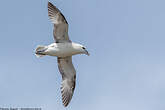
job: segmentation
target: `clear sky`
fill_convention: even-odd
[[[62,11],[69,23],[69,35],[72,41],[82,44],[86,46],[91,55],[89,57],[85,55],[78,55],[73,57],[73,62],[77,72],[77,82],[75,91],[71,102],[66,109],[62,106],[60,90],[61,76],[58,70],[56,58],[47,56],[39,59],[35,57],[34,50],[37,45],[47,45],[54,42],[53,36],[52,34],[53,26],[48,18],[47,11],[47,0],[0,0],[0,47],[1,51],[0,64],[0,107],[41,107],[43,110],[165,110],[165,9],[165,0],[49,0],[54,4]]]

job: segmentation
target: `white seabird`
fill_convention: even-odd
[[[75,87],[76,76],[76,72],[72,63],[72,55],[80,54],[84,54],[89,55],[88,51],[85,48],[85,47],[77,43],[73,43],[69,38],[68,33],[68,23],[63,15],[60,11],[60,10],[55,7],[52,3],[48,2],[48,15],[51,21],[54,25],[53,36],[54,34],[55,43],[53,43],[47,46],[38,46],[36,49],[35,53],[37,57],[41,57],[47,55],[52,56],[56,56],[58,60],[58,67],[60,72],[62,76],[61,92],[62,96],[62,100],[63,104],[65,107],[68,105],[72,98]]]

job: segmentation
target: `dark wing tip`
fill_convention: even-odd
[[[51,2],[48,2],[48,9],[51,9],[56,8]]]
[[[62,91],[61,94],[62,92],[62,100],[64,107],[67,107],[70,102],[72,98],[72,95],[74,94]]]
[[[64,107],[67,107],[71,100],[74,92],[75,86],[75,81],[71,82],[66,82],[68,81],[64,82],[63,83],[61,87],[62,100]],[[70,84],[69,85],[69,83],[70,83]]]
[[[48,1],[48,6],[53,6],[53,4],[52,3]]]
[[[53,12],[58,13],[59,12],[63,19],[66,24],[68,24],[68,23],[65,17],[57,7],[52,4],[52,3],[48,1],[48,16],[52,16],[52,14]]]

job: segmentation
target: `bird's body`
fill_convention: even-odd
[[[72,56],[78,54],[84,54],[89,55],[88,51],[85,48],[85,47],[77,43],[73,43],[69,38],[68,33],[68,23],[65,18],[64,16],[52,3],[48,2],[48,15],[51,21],[54,25],[53,36],[54,34],[55,43],[53,43],[47,46],[38,46],[36,49],[35,53],[37,57],[39,57],[47,55],[51,56],[55,56],[57,57],[58,65],[59,70],[62,76],[61,92],[62,96],[62,100],[63,104],[65,107],[68,105],[72,98],[74,92],[76,81],[76,72],[74,67],[72,63]]]
[[[41,55],[57,56],[58,57],[66,57],[74,55],[83,53],[83,49],[80,48],[84,46],[81,45],[76,43],[71,42],[67,42],[65,43],[53,43],[47,46],[38,46],[36,50],[37,50],[36,53],[36,54]]]

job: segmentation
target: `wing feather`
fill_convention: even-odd
[[[68,34],[68,23],[65,18],[63,14],[62,14],[58,8],[55,8],[57,7],[52,4],[53,3],[48,2],[48,15],[51,21],[54,25],[54,28],[53,32],[54,38],[56,41],[57,42],[70,42]]]
[[[76,72],[72,63],[72,59],[71,57],[61,58],[58,57],[58,64],[59,70],[62,76],[61,92],[62,96],[63,105],[66,107],[68,105],[72,98],[74,92],[76,81],[75,83],[76,79]]]

